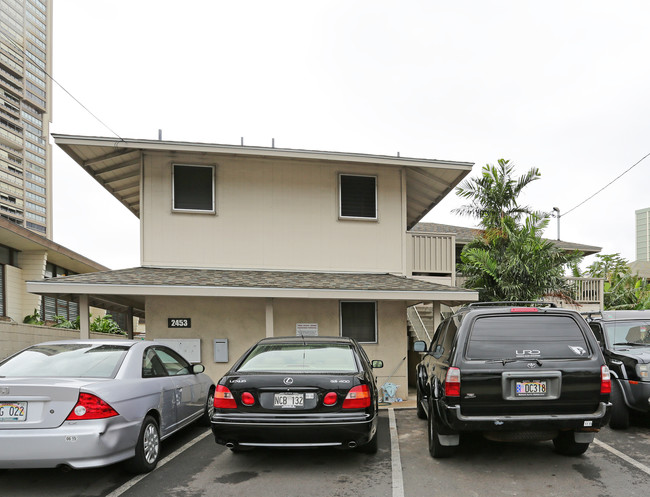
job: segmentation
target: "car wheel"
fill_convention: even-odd
[[[136,445],[135,452],[135,456],[126,463],[126,467],[130,472],[137,473],[144,473],[152,471],[156,467],[160,454],[160,440],[158,423],[152,416],[148,415],[144,419]]]
[[[416,395],[416,409],[417,417],[420,419],[427,419],[427,414],[422,404],[422,394],[421,396],[419,385],[416,389],[417,394]]]
[[[435,414],[430,402],[429,406],[428,427],[428,442],[430,455],[434,458],[444,458],[452,456],[456,448],[452,446],[443,446],[440,442],[436,425]]]
[[[203,415],[199,418],[198,424],[205,426],[211,426],[211,419],[214,412],[214,394],[215,390],[212,386],[209,391],[204,409]]]
[[[371,454],[375,454],[378,450],[377,431],[375,433],[368,443],[360,446],[356,449],[360,452]]]
[[[609,422],[609,426],[613,429],[627,429],[630,424],[630,414],[627,406],[620,386],[617,381],[612,381],[612,391],[610,396],[610,400],[612,404],[610,421]]]
[[[553,443],[557,452],[564,455],[571,456],[577,456],[583,454],[588,448],[590,444],[588,443],[579,443],[575,441],[574,435],[574,431],[561,431],[557,437],[553,439]]]

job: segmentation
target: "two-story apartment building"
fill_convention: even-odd
[[[352,336],[362,342],[370,358],[384,359],[385,367],[378,377],[379,384],[387,379],[401,386],[398,396],[406,397],[407,375],[407,307],[423,301],[455,305],[476,300],[477,292],[451,286],[454,268],[446,261],[441,274],[436,268],[427,271],[440,279],[432,282],[414,278],[414,244],[408,231],[470,172],[472,163],[354,154],[179,142],[54,135],[55,141],[72,158],[140,219],[141,267],[30,282],[28,290],[43,295],[67,295],[78,299],[82,310],[93,300],[115,300],[146,312],[147,339],[182,340],[191,356],[205,364],[208,373],[216,379],[254,342],[266,336],[307,334]],[[418,255],[435,246],[428,238],[416,246]],[[453,257],[453,240],[447,241],[449,254]],[[439,259],[439,254],[430,254],[424,258]]]

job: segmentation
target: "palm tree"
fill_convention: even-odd
[[[541,177],[538,168],[533,168],[517,179],[514,175],[514,166],[508,160],[500,159],[497,166],[486,164],[481,177],[468,180],[455,189],[458,196],[471,200],[470,204],[458,208],[453,212],[476,217],[484,230],[482,235],[464,247],[458,269],[467,279],[465,286],[478,290],[481,300],[494,301],[502,300],[515,301],[535,300],[543,296],[554,296],[571,301],[564,274],[565,266],[578,263],[584,255],[579,252],[566,252],[559,249],[550,241],[541,237],[549,221],[548,213],[533,210],[528,206],[520,206],[516,200],[526,186]]]
[[[522,215],[534,215],[541,219],[548,215],[544,212],[533,211],[530,207],[518,205],[517,198],[526,186],[540,178],[540,171],[536,168],[531,168],[525,175],[518,178],[513,177],[515,166],[509,160],[499,159],[497,166],[487,164],[483,167],[481,177],[468,179],[456,188],[456,194],[461,197],[469,199],[471,203],[453,210],[452,212],[477,218],[482,226],[487,229],[494,228],[500,229],[506,218],[513,219],[516,223],[520,220]]]

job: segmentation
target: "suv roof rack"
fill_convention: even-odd
[[[493,302],[473,302],[468,304],[467,307],[483,307],[506,306],[513,306],[511,305],[520,306],[524,305],[540,307],[541,306],[555,308],[559,307],[554,302],[540,301],[497,301]]]

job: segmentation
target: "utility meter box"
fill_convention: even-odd
[[[228,362],[228,339],[213,339],[214,349],[214,362]]]

